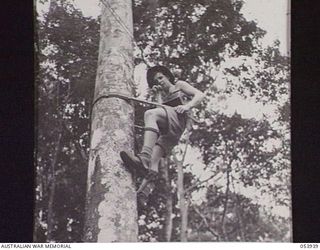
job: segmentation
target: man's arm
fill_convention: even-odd
[[[184,105],[178,106],[176,110],[178,113],[182,113],[196,106],[204,99],[205,95],[205,94],[184,81],[179,81],[176,83],[178,88],[186,94],[193,97],[192,98],[191,101]],[[181,107],[182,106],[184,107]]]

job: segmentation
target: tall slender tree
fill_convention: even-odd
[[[104,98],[95,103],[92,110],[91,119],[91,139],[88,173],[86,207],[85,230],[83,240],[87,242],[128,242],[137,241],[138,230],[135,186],[130,174],[124,168],[119,157],[119,151],[124,149],[128,150],[133,149],[134,143],[133,127],[134,123],[134,112],[133,107],[123,100],[115,98]],[[111,92],[116,92],[127,95],[132,95],[133,71],[133,49],[132,32],[133,28],[132,17],[132,2],[125,0],[104,0],[102,6],[98,65],[94,98],[98,98]]]

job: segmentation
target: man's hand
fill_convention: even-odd
[[[163,88],[159,85],[154,85],[151,90],[152,90],[152,92],[156,93],[162,89]]]
[[[180,114],[181,114],[191,109],[190,108],[188,105],[180,105],[175,107],[175,111]]]
[[[155,85],[153,87],[148,89],[148,94],[152,96],[157,96],[157,95],[160,91],[161,90],[161,86]]]

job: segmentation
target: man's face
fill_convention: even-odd
[[[154,79],[157,85],[162,87],[163,88],[169,87],[171,83],[170,82],[167,76],[166,76],[162,73],[161,72],[157,72],[154,77]]]

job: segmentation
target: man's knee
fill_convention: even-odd
[[[163,110],[157,108],[155,109],[151,109],[147,110],[144,114],[144,118],[145,120],[148,119],[155,119],[163,117]]]
[[[144,114],[144,119],[148,119],[154,116],[154,112],[151,110],[147,110]]]

